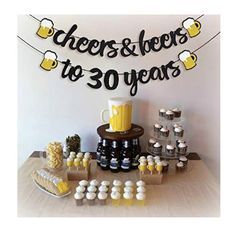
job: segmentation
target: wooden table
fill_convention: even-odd
[[[18,216],[25,217],[83,217],[151,217],[179,216],[188,217],[220,216],[220,199],[219,186],[210,172],[202,160],[189,160],[188,168],[185,172],[176,174],[174,168],[174,160],[170,165],[170,169],[169,174],[164,176],[163,183],[157,186],[151,185],[147,185],[147,203],[145,207],[140,207],[134,206],[126,207],[122,206],[118,207],[111,207],[110,198],[106,206],[97,205],[93,206],[84,205],[80,207],[77,207],[73,198],[73,194],[64,198],[58,199],[50,196],[38,189],[33,183],[30,174],[32,170],[43,167],[42,161],[36,157],[30,157],[18,171]],[[94,160],[92,172],[93,176],[99,180],[107,179],[111,181],[114,179],[119,179],[123,181],[130,179],[136,182],[139,178],[137,170],[127,173],[121,172],[115,175],[109,171],[102,171],[99,166],[96,169],[96,163]],[[78,182],[70,182],[74,194],[74,192]]]

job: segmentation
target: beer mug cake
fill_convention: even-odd
[[[179,54],[179,58],[183,63],[186,70],[188,70],[194,68],[196,66],[197,56],[189,51],[187,50],[184,51]]]
[[[190,37],[194,37],[198,35],[200,32],[201,25],[200,22],[197,21],[192,18],[187,18],[187,19],[183,21],[183,26],[187,31]]]
[[[109,118],[108,123],[109,121],[109,127],[108,131],[115,132],[124,132],[130,129],[131,129],[132,109],[132,101],[126,98],[120,97],[115,97],[117,98],[113,98],[109,99],[108,103],[109,105],[109,109],[106,109],[102,110],[101,114],[101,118],[104,124],[107,121],[104,119],[104,115],[108,110],[109,114]]]
[[[42,69],[43,68],[45,70],[49,71],[57,67],[58,64],[57,57],[56,53],[53,52],[49,50],[47,50],[44,54],[44,58],[40,65]]]
[[[41,20],[39,30],[38,28],[37,35],[40,37],[46,39],[48,37],[52,36],[54,32],[53,23],[52,21],[46,18],[45,18]]]

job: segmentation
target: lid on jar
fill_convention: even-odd
[[[125,182],[125,186],[130,187],[134,186],[134,183],[130,180],[129,180]]]
[[[170,145],[166,145],[166,149],[173,150],[174,148],[174,146]]]
[[[98,199],[103,200],[107,199],[108,195],[106,192],[99,192],[98,195]]]
[[[103,181],[102,180],[101,185],[109,186],[110,185],[110,181]]]
[[[184,165],[182,161],[180,162],[179,162],[175,165],[178,167],[183,167]]]
[[[140,192],[136,194],[136,199],[139,200],[145,200],[146,198],[146,194],[144,192]]]
[[[79,183],[80,186],[87,186],[88,185],[88,181],[86,180],[81,180]]]
[[[143,186],[139,186],[137,189],[138,194],[140,192],[146,192],[146,188]]]
[[[107,186],[103,185],[102,185],[99,187],[99,191],[102,192],[107,192],[108,190]]]
[[[133,197],[133,193],[131,192],[124,192],[123,197],[125,199],[132,199]]]
[[[98,186],[99,184],[98,180],[94,179],[90,181],[90,185],[94,186]]]
[[[136,184],[138,187],[141,186],[145,186],[145,182],[142,180],[140,180],[136,182]]]
[[[181,161],[187,161],[188,160],[187,157],[183,156],[180,156],[179,159]]]
[[[86,194],[86,198],[90,200],[92,200],[96,198],[96,194],[93,192],[87,192]]]
[[[110,191],[115,192],[120,192],[121,190],[120,186],[116,186],[112,187],[112,190]]]
[[[117,200],[121,198],[121,196],[120,192],[118,192],[114,191],[116,192],[111,192],[111,198]]]
[[[91,185],[87,188],[88,193],[89,192],[96,192],[97,190],[97,188],[95,186]]]
[[[78,185],[80,186],[76,187],[76,192],[84,192],[85,191],[85,187],[83,186]]]
[[[78,200],[83,199],[85,195],[83,192],[77,192],[74,194],[74,198]]]
[[[119,180],[114,180],[113,183],[114,186],[121,186],[122,184],[123,183]]]
[[[124,192],[133,192],[133,187],[129,186],[125,186],[127,187],[124,187]]]
[[[160,147],[162,145],[158,142],[157,141],[154,145],[154,149],[156,147]]]

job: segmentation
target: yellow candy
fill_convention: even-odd
[[[148,164],[147,167],[148,170],[152,173],[155,168],[154,164]]]
[[[140,164],[138,167],[141,172],[145,172],[146,168],[146,164]]]
[[[155,167],[157,171],[160,172],[162,171],[163,167],[161,163],[158,163],[158,165],[157,163]]]
[[[89,164],[89,160],[87,158],[83,158],[82,164],[83,162],[83,167],[86,169],[88,169]]]
[[[67,165],[68,167],[72,167],[73,165],[73,161],[71,160],[67,160]]]

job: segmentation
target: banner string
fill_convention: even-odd
[[[194,53],[196,52],[202,48],[210,42],[220,34],[220,32],[219,32],[216,34],[207,41],[200,46],[192,52]],[[18,35],[16,36],[27,45],[38,52],[42,54],[44,54],[44,52],[43,52],[29,43],[28,42]],[[82,70],[86,72],[90,72],[91,71],[87,69],[83,69],[82,67]],[[181,60],[178,59],[173,62],[175,63],[179,61]],[[124,73],[118,73],[118,75],[124,75]],[[64,61],[58,60],[58,62],[62,63]],[[148,73],[151,70],[147,70]],[[104,75],[105,73],[103,72],[102,74]]]
[[[37,21],[40,22],[41,20],[31,14],[28,15]],[[197,20],[203,17],[205,15],[203,14],[199,16],[195,19],[193,20]],[[130,44],[135,44],[140,42],[138,41],[134,41],[130,42]],[[122,42],[117,42],[113,45],[122,45]],[[73,37],[80,39],[81,37],[74,35],[70,35]],[[53,27],[56,31],[61,30],[59,29],[58,29],[54,27]],[[182,25],[180,28],[184,28]],[[147,39],[148,42],[150,39]],[[161,36],[157,37],[157,38],[161,38],[159,37]],[[90,40],[88,39],[88,41],[92,41]],[[65,34],[67,34],[66,32]]]

